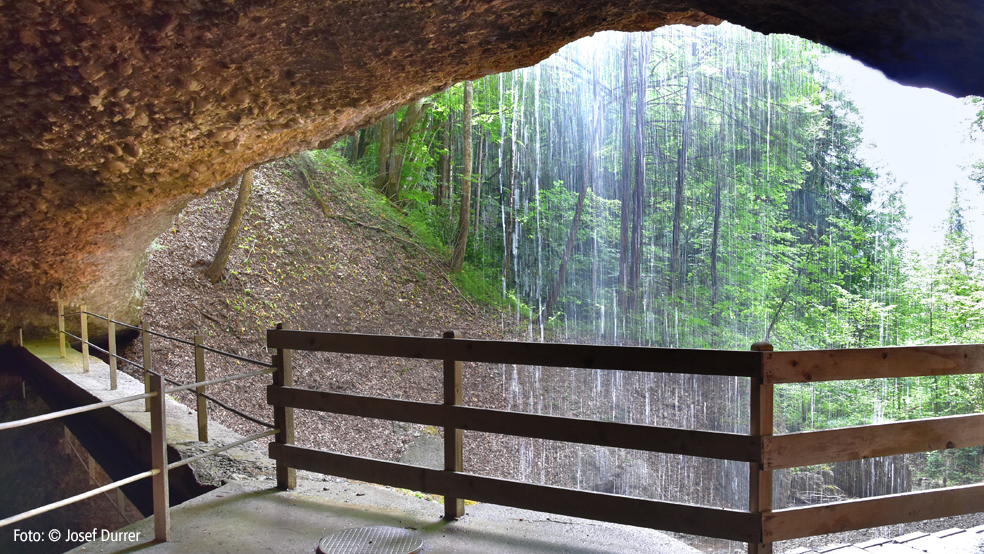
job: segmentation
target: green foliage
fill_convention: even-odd
[[[630,343],[657,346],[744,349],[767,336],[780,349],[849,348],[951,342],[984,342],[984,281],[965,222],[962,199],[955,194],[941,248],[930,254],[909,251],[904,238],[908,222],[902,200],[903,184],[870,168],[861,156],[862,120],[839,83],[817,67],[827,49],[790,36],[761,36],[730,25],[697,28],[671,27],[640,35],[599,34],[588,43],[574,43],[538,66],[475,81],[473,136],[462,139],[462,87],[455,86],[427,100],[426,111],[408,145],[398,206],[406,215],[405,222],[435,251],[446,257],[456,233],[463,139],[474,144],[472,223],[464,271],[454,278],[467,295],[535,318],[547,303],[562,265],[566,268],[551,317],[536,321],[543,331],[574,340]],[[780,422],[791,432],[984,410],[984,385],[977,376],[826,383],[779,387]],[[978,471],[963,454],[925,460],[928,478],[962,479]],[[358,162],[369,186],[377,169],[374,142]],[[574,230],[575,209],[584,190],[583,214]],[[984,162],[978,162],[974,176],[984,187]],[[984,132],[984,108],[974,128]]]

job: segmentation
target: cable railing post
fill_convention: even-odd
[[[116,492],[116,502],[119,515],[123,517],[124,520],[126,520],[125,509],[125,504],[126,500],[122,488],[117,487]]]
[[[114,313],[110,312],[107,317],[107,334],[109,355],[110,377],[110,390],[117,390],[117,362],[116,335],[114,319]]]
[[[60,292],[57,299],[58,305],[58,327],[59,349],[60,358],[66,358],[65,326],[64,315],[64,305]]]
[[[764,384],[761,376],[751,378],[750,393],[750,434],[759,438],[773,435],[773,384]],[[764,470],[761,463],[751,462],[749,480],[749,511],[756,514],[761,515],[772,511],[773,481],[772,470]],[[758,543],[749,543],[748,548],[749,554],[773,554],[772,543]],[[773,347],[770,343],[764,341],[753,343],[750,350],[764,352],[773,351]]]
[[[462,362],[451,359],[444,359],[444,406],[451,406],[460,405],[462,401]],[[445,427],[445,472],[463,472],[462,449],[463,434],[461,429],[453,427]],[[464,515],[464,499],[449,496],[445,496],[444,500],[445,512],[445,519],[454,520]],[[446,339],[457,339],[462,337],[461,333],[457,331],[446,331],[442,336]]]
[[[150,377],[151,377],[152,365],[149,327],[145,320],[141,320],[141,333],[143,349],[143,364],[144,372],[145,392],[151,392],[151,384]],[[145,400],[145,411],[151,411],[151,407],[152,403],[150,397]]]
[[[81,348],[82,355],[83,373],[89,373],[89,354],[88,335],[86,305],[87,304],[83,303],[80,306],[80,326]]]
[[[165,400],[163,376],[158,374],[149,374],[149,382],[151,392],[157,392],[155,396],[148,398],[151,404],[151,443],[152,465],[159,472],[153,476],[153,495],[155,539],[159,542],[167,542],[169,538],[170,523],[169,512],[168,465],[167,457]]]
[[[207,405],[205,396],[205,385],[196,387],[198,428],[198,440],[202,442],[208,442],[208,420]],[[195,334],[194,339],[195,348],[194,355],[195,362],[196,382],[202,382],[206,380],[203,343],[204,336],[200,334]]]
[[[274,406],[274,427],[280,431],[275,437],[275,442],[283,444],[294,444],[294,431],[293,408],[281,406]],[[276,370],[273,374],[273,386],[289,387],[293,385],[291,357],[291,350],[281,347],[273,358]],[[278,459],[276,467],[277,485],[279,489],[284,490],[296,488],[296,469],[287,466],[285,462]],[[289,329],[289,324],[279,323],[276,328],[280,330]]]

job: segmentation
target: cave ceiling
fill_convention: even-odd
[[[646,31],[668,24],[713,24],[726,20],[763,32],[796,34],[845,52],[902,83],[930,87],[958,96],[984,93],[984,5],[976,1],[837,1],[480,0],[0,0],[3,59],[0,73],[0,328],[50,325],[56,292],[132,321],[139,317],[140,281],[148,246],[189,200],[256,164],[316,147],[377,120],[404,103],[461,81],[534,64],[569,42],[602,30]]]

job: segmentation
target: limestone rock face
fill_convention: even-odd
[[[831,0],[824,2],[743,0],[277,0],[0,0],[0,240],[0,332],[20,325],[50,326],[57,290],[70,299],[85,298],[97,312],[113,311],[131,322],[139,316],[139,281],[148,246],[188,201],[252,165],[325,144],[374,121],[412,99],[441,90],[454,82],[534,64],[572,40],[606,29],[648,30],[667,24],[713,24],[725,19],[760,31],[798,34],[845,51],[902,82],[934,87],[953,94],[984,93],[984,14],[975,0],[942,0],[930,3],[907,0]]]

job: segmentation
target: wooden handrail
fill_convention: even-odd
[[[950,375],[984,373],[984,345],[945,345],[828,350],[765,352],[762,370],[764,382],[773,384],[827,381]]]
[[[480,340],[468,339],[445,340],[441,338],[413,337],[321,332],[276,329],[267,331],[267,344],[270,348],[441,360],[450,359],[461,361],[558,367],[635,371],[655,373],[678,373],[753,377],[761,375],[762,352],[695,349],[685,349]]]
[[[749,511],[724,510],[537,485],[468,474],[450,468],[442,471],[296,447],[285,440],[270,445],[270,456],[277,460],[278,472],[296,468],[439,494],[599,520],[748,542],[749,552],[770,554],[773,542],[835,532],[984,511],[984,484],[784,510],[772,511],[772,472],[778,469],[968,446],[984,446],[984,413],[773,436],[773,386],[781,383],[984,373],[984,345],[929,346],[816,351],[772,352],[769,344],[757,343],[750,352],[556,344],[330,333],[280,330],[268,330],[268,347],[279,348],[278,361],[289,379],[289,353],[293,349],[379,356],[444,360],[445,364],[463,361],[559,367],[751,377],[750,434],[742,435],[597,421],[460,406],[453,402],[437,404],[293,388],[287,378],[267,388],[268,403],[288,414],[296,408],[507,435],[750,462],[750,502]]]
[[[324,473],[324,468],[331,467],[332,475],[435,494],[584,518],[656,529],[748,542],[761,535],[761,520],[757,514],[747,512],[619,496],[611,494],[532,484],[465,473],[456,473],[403,464],[328,452],[271,442],[270,453],[272,458],[293,468]]]
[[[971,414],[918,420],[771,436],[762,438],[762,457],[766,468],[780,469],[904,454],[984,445],[984,414]]]
[[[768,541],[772,542],[832,533],[960,515],[984,511],[984,483],[936,490],[891,495],[874,498],[847,501],[824,505],[774,511],[763,516],[763,533]]]
[[[593,445],[749,462],[759,460],[761,449],[759,438],[750,435],[671,428],[591,420],[460,406],[447,406],[439,404],[353,395],[295,388],[270,386],[267,392],[267,403],[278,406],[371,418],[392,420],[441,427],[451,427],[466,430]]]

